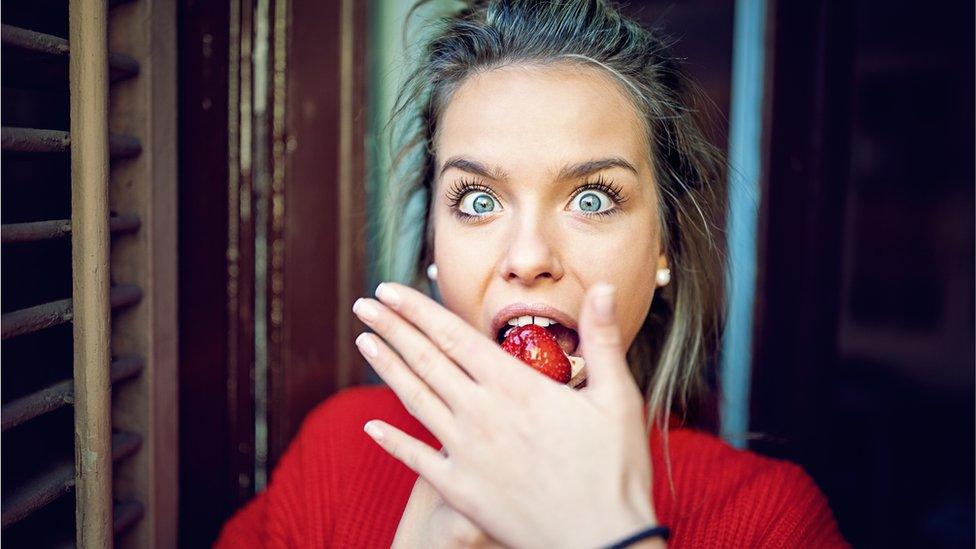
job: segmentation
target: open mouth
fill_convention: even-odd
[[[542,316],[532,316],[526,315],[510,318],[498,331],[496,335],[496,342],[501,343],[509,331],[516,327],[531,324],[537,325],[545,329],[554,337],[565,354],[573,356],[577,352],[579,344],[579,337],[577,331],[561,324],[550,318]]]

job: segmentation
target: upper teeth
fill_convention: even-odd
[[[557,322],[547,317],[526,315],[526,316],[513,317],[507,321],[507,324],[511,326],[524,326],[530,324],[534,324],[543,327],[547,327],[553,324],[557,324]]]

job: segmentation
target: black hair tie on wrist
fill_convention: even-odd
[[[664,526],[651,526],[632,535],[618,542],[608,546],[604,549],[623,549],[639,541],[653,537],[660,537],[667,541],[670,536],[670,531],[668,527]]]

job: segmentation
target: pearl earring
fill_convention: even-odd
[[[438,273],[438,269],[435,263],[431,263],[427,268],[426,273],[429,280],[433,281],[437,280]]]
[[[667,268],[657,269],[656,278],[656,282],[659,287],[665,286],[671,281],[671,276],[670,269]]]

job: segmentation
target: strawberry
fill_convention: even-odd
[[[511,355],[521,360],[536,370],[562,384],[570,382],[572,369],[570,362],[562,350],[557,340],[545,328],[532,324],[511,329],[507,334],[502,344],[502,348]]]

